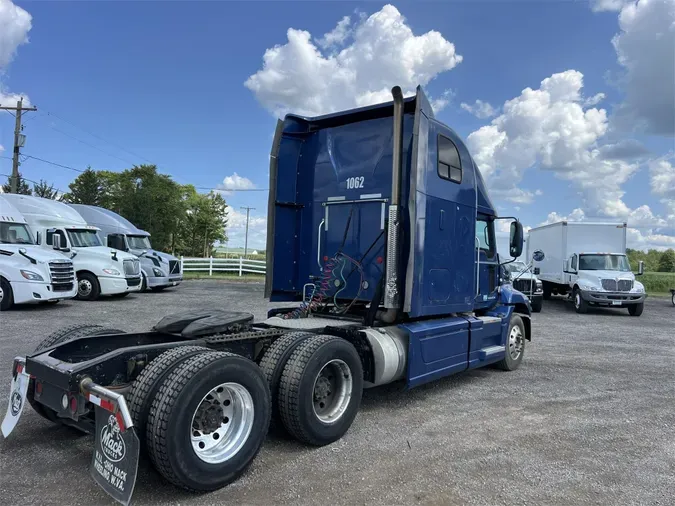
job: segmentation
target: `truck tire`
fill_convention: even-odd
[[[78,290],[76,297],[79,300],[90,301],[94,301],[98,299],[100,295],[100,285],[97,278],[92,274],[87,272],[77,273]]]
[[[52,333],[42,341],[38,345],[35,349],[34,353],[77,338],[108,334],[113,333],[125,333],[122,330],[106,328],[100,325],[90,324],[76,324],[61,329]],[[54,423],[61,423],[59,418],[54,410],[34,400],[34,380],[30,378],[26,396],[27,399],[34,410],[42,417]]]
[[[146,291],[147,289],[147,279],[144,273],[142,271],[141,276],[141,282],[140,293],[142,293]]]
[[[208,347],[197,346],[180,346],[162,353],[146,366],[132,384],[130,395],[126,398],[136,431],[141,443],[141,449],[145,451],[146,422],[152,403],[162,382],[168,373],[180,363],[198,354],[211,351]]]
[[[291,435],[302,442],[317,446],[327,445],[341,438],[351,426],[360,406],[363,387],[363,372],[360,357],[352,344],[342,338],[326,335],[316,335],[307,339],[297,347],[285,365],[280,382],[278,395],[280,415],[284,426]]]
[[[2,299],[0,302],[0,311],[5,311],[11,308],[13,304],[13,293],[10,284],[4,278],[0,278],[0,288],[3,293]]]
[[[264,354],[259,364],[260,367],[267,380],[271,392],[272,412],[272,418],[271,423],[276,427],[281,420],[279,412],[278,399],[279,383],[285,366],[291,355],[298,345],[311,336],[316,335],[309,332],[292,332],[282,336],[275,341]]]
[[[636,316],[638,317],[642,315],[644,308],[644,303],[641,303],[637,304],[633,304],[628,306],[628,311],[631,316]]]
[[[675,306],[675,291],[673,291],[672,294],[671,301],[673,306]]]
[[[543,300],[541,299],[535,299],[531,304],[532,313],[533,312],[537,313],[541,312],[543,305]]]
[[[543,284],[543,299],[546,300],[550,300],[551,298],[552,292],[552,288],[550,284],[545,281],[541,284]]]
[[[193,491],[212,491],[223,487],[235,480],[246,470],[260,450],[268,430],[271,411],[270,393],[264,376],[255,363],[241,356],[223,352],[205,352],[192,357],[174,367],[162,383],[151,406],[146,427],[146,437],[148,454],[154,466],[166,480],[179,487]]]
[[[496,364],[498,368],[507,371],[514,371],[519,367],[523,359],[525,351],[526,334],[524,324],[521,317],[514,313],[511,317],[507,336],[505,358]]]
[[[576,312],[580,314],[586,314],[588,311],[588,303],[582,298],[581,292],[579,288],[575,288],[573,294],[573,301]]]

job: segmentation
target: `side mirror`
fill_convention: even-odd
[[[536,250],[533,254],[533,259],[534,261],[539,262],[543,261],[545,259],[545,255],[543,251],[541,250]]]
[[[66,249],[67,245],[65,239],[61,234],[57,233],[56,232],[53,236],[53,248],[56,250],[61,250]]]
[[[533,271],[534,275],[536,276],[540,274],[540,269],[539,267],[535,267]]]
[[[639,261],[638,266],[638,275],[643,275],[644,273],[644,261]]]
[[[509,251],[512,258],[517,258],[522,254],[523,246],[523,228],[522,224],[518,221],[511,222],[510,230],[510,234]]]

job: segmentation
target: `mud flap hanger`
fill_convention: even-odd
[[[95,415],[96,423],[95,444],[90,471],[92,477],[100,487],[114,499],[125,506],[130,503],[136,479],[140,452],[140,441],[133,427],[133,419],[123,396],[95,383],[89,378],[85,378],[80,383],[80,390],[89,402],[95,405]]]

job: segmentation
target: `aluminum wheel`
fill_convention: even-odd
[[[579,293],[576,293],[574,299],[575,308],[580,308],[581,304],[581,297]]]
[[[517,360],[522,352],[524,343],[523,338],[523,333],[518,325],[514,325],[511,330],[509,336],[509,353],[512,360]]]
[[[327,363],[320,371],[314,383],[313,396],[313,405],[314,413],[321,422],[328,424],[338,421],[346,411],[351,399],[353,387],[353,379],[351,371],[348,365],[343,360],[335,359]]]
[[[78,283],[78,295],[84,298],[88,297],[92,294],[93,287],[92,283],[87,279],[81,279]]]
[[[230,459],[239,452],[248,439],[252,429],[254,418],[253,398],[248,390],[238,383],[223,383],[210,391],[201,401],[192,418],[191,431],[191,439],[192,447],[199,459],[210,464],[220,464]]]

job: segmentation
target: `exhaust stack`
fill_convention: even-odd
[[[381,316],[386,321],[395,319],[401,304],[400,295],[400,282],[398,278],[399,262],[400,210],[403,152],[403,95],[400,87],[396,86],[391,90],[394,102],[393,125],[393,150],[391,203],[389,206],[388,217],[387,253],[386,264],[384,306],[389,310]]]

